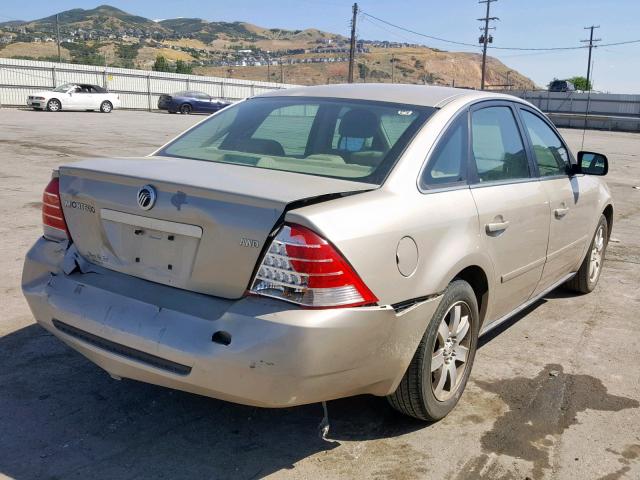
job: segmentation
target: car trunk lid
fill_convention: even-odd
[[[267,169],[176,158],[145,157],[124,159],[92,159],[60,168],[60,197],[71,236],[79,252],[88,260],[103,267],[159,283],[227,298],[238,298],[245,293],[264,244],[288,206],[307,200],[312,201],[337,195],[374,189],[376,185]],[[147,184],[156,194],[155,203],[147,211],[138,205],[138,193]]]

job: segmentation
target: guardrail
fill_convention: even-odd
[[[0,58],[0,104],[11,106],[22,106],[26,104],[26,97],[31,93],[38,90],[48,90],[65,83],[88,83],[98,85],[120,95],[123,109],[156,109],[159,96],[165,94],[183,90],[199,90],[217,98],[228,100],[237,100],[276,89],[290,88],[294,85],[276,83],[240,80],[228,78],[203,76],[96,66]]]

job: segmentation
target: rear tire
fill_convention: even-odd
[[[111,113],[111,112],[113,109],[113,105],[108,101],[103,101],[100,106],[100,111],[103,113]]]
[[[602,269],[609,236],[608,227],[608,223],[605,216],[601,215],[595,232],[586,255],[578,271],[574,277],[564,284],[568,289],[584,294],[592,292],[595,288],[598,282]]]
[[[182,104],[180,107],[180,113],[183,114],[190,114],[192,111],[192,106],[189,104]]]
[[[46,107],[47,111],[53,112],[57,112],[61,110],[62,109],[61,102],[57,99],[50,99],[47,103]]]
[[[387,397],[392,407],[404,414],[426,421],[436,421],[444,417],[454,408],[463,392],[470,374],[477,346],[479,326],[479,314],[477,301],[474,291],[466,281],[454,280],[446,289],[408,368],[396,391]]]

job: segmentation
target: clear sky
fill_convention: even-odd
[[[5,0],[0,3],[0,21],[11,19],[31,20],[72,8],[90,8],[106,3],[131,13],[154,19],[182,17],[199,17],[208,20],[245,21],[271,28],[301,29],[310,27],[348,35],[352,0],[241,0],[231,1],[209,0],[33,0],[22,2]],[[500,0],[492,4],[492,15],[501,18],[495,23],[494,46],[511,47],[553,47],[576,46],[590,33],[582,27],[594,24],[602,26],[596,32],[603,43],[640,39],[640,0]],[[360,0],[358,5],[364,11],[398,25],[423,33],[467,43],[478,42],[480,22],[476,20],[484,15],[484,7],[475,0]],[[547,52],[503,51],[493,50],[489,53],[534,80],[539,85],[546,85],[553,77],[564,78],[576,75],[586,75],[587,49]],[[620,93],[640,93],[640,42],[632,45],[603,47],[594,50],[592,77],[595,89]],[[458,46],[423,38],[385,26],[376,25],[365,18],[359,22],[358,35],[363,38],[409,41],[452,51],[480,51],[471,47]]]

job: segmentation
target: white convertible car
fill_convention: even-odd
[[[48,91],[38,91],[27,97],[27,106],[39,110],[45,109],[49,111],[56,112],[62,110],[99,110],[104,113],[109,113],[116,108],[120,108],[120,99],[118,94],[111,93],[99,86],[88,84],[67,83]]]

